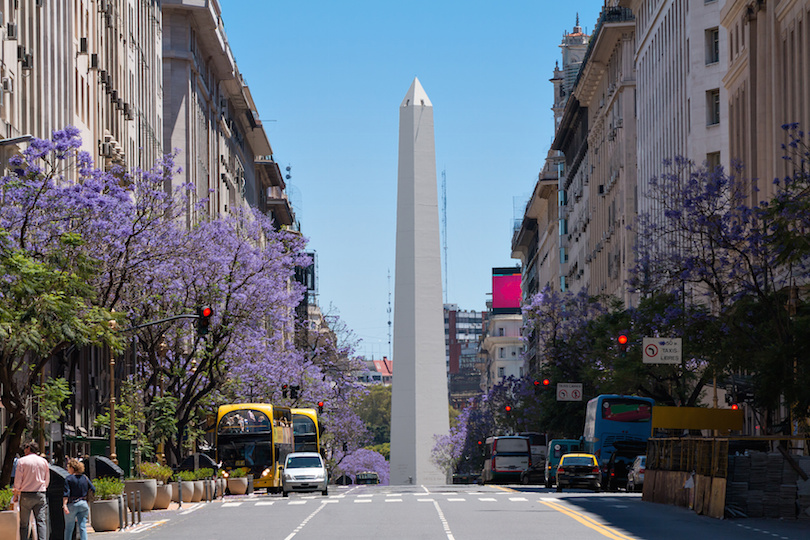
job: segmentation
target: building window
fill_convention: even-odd
[[[705,31],[706,53],[706,64],[713,64],[719,62],[719,28],[712,28]]]
[[[559,220],[559,232],[560,236],[565,235],[569,232],[568,231],[567,219],[564,218]]]
[[[566,292],[567,288],[566,287],[566,276],[560,276],[560,288],[561,292]]]
[[[721,165],[720,160],[720,152],[710,152],[712,153],[707,153],[706,157],[706,161],[708,169],[711,172],[715,171]]]
[[[505,358],[505,350],[502,346],[500,349],[499,347],[499,353],[498,357],[501,358]]]
[[[500,337],[504,337],[505,333],[505,332],[504,328],[500,327],[499,329],[498,327],[498,336]]]
[[[498,370],[498,377],[502,378],[505,377],[505,368],[503,367],[499,367]]]
[[[564,247],[560,247],[560,263],[566,263],[568,260],[567,252],[566,247],[562,246]]]
[[[714,89],[706,92],[707,118],[707,125],[716,125],[720,123],[720,93],[719,89]]]

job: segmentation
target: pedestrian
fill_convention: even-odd
[[[24,446],[25,455],[18,460],[13,491],[13,496],[19,506],[20,532],[20,540],[28,540],[30,518],[32,511],[34,515],[36,535],[38,540],[44,540],[48,538],[47,527],[47,501],[46,492],[50,478],[50,473],[48,461],[39,455],[39,445],[34,441],[29,441]]]
[[[80,540],[87,540],[87,533],[86,522],[89,514],[88,497],[91,490],[94,494],[95,489],[89,478],[84,473],[84,465],[76,459],[69,459],[67,469],[70,474],[66,479],[63,501],[63,510],[66,515],[64,535],[64,540],[73,540],[74,527],[78,522]]]

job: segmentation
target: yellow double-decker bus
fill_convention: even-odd
[[[283,464],[288,453],[294,452],[293,424],[293,416],[290,408],[260,403],[242,403],[219,406],[216,426],[216,447],[218,460],[226,472],[239,468],[247,469],[253,476],[253,485],[255,489],[265,488],[269,492],[281,492]]]
[[[293,422],[294,446],[295,452],[315,452],[320,453],[319,435],[320,435],[317,410],[309,408],[292,408]]]

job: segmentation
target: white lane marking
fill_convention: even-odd
[[[242,505],[244,503],[240,502],[231,502],[222,504],[223,509],[224,508],[229,507],[237,507]]]
[[[193,505],[186,510],[182,512],[180,512],[181,515],[185,515],[202,508],[203,504],[201,503],[195,503],[197,504]]]
[[[497,502],[497,498],[493,498],[479,497],[479,501],[486,502]]]
[[[297,533],[301,531],[311,519],[325,507],[325,504],[322,503],[317,509],[306,518],[302,522],[291,534],[287,536],[284,540],[290,540],[295,537]]]
[[[510,501],[519,502],[523,502],[527,501],[527,498],[523,497],[510,497],[509,499]]]
[[[373,502],[369,499],[357,499],[353,502],[356,503],[370,503]]]
[[[300,501],[290,501],[289,500],[288,505],[304,505],[308,502],[303,500],[302,500]]]
[[[399,498],[401,499],[385,499],[386,504],[387,503],[392,502],[403,502],[403,499]]]
[[[162,525],[162,524],[167,522],[169,520],[160,520],[154,522],[144,523],[140,524],[129,530],[124,531],[130,534],[136,534],[150,529],[156,526]]]
[[[464,502],[467,500],[464,498],[448,498],[447,501],[450,502]]]
[[[438,503],[439,502],[434,501],[433,503],[443,527],[446,534],[448,540],[455,540],[448,523]]]
[[[360,498],[369,498],[373,497],[373,494],[361,494],[356,497]]]
[[[260,501],[255,503],[255,506],[268,506],[273,505],[275,501]]]

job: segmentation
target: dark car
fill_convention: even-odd
[[[525,485],[534,484],[543,484],[545,481],[545,476],[544,467],[541,462],[540,466],[534,466],[522,472],[520,478],[521,484]]]
[[[601,488],[601,471],[598,460],[594,455],[582,453],[573,453],[562,456],[556,471],[556,478],[557,492],[562,492],[563,488],[578,487],[583,487],[592,489],[598,492]]]
[[[637,454],[635,452],[628,454],[617,450],[611,457],[606,466],[607,490],[612,491],[616,491],[627,488],[628,473]]]

